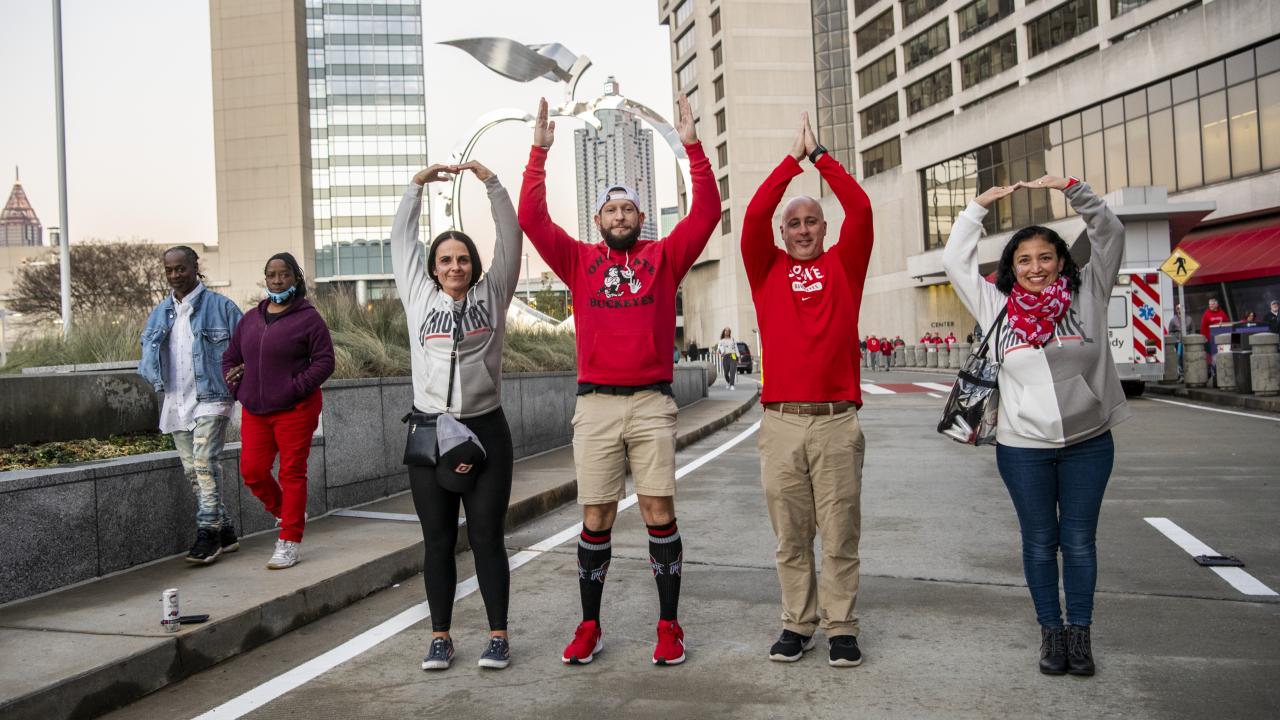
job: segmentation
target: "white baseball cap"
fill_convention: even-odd
[[[597,196],[596,207],[596,213],[598,214],[605,204],[611,200],[629,200],[635,205],[638,212],[640,209],[640,201],[638,195],[633,189],[626,185],[622,184],[616,184],[608,187]]]

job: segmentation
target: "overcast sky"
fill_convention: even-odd
[[[63,18],[70,226],[73,240],[146,238],[165,243],[216,243],[216,219],[208,1],[199,0],[63,0]],[[607,74],[616,75],[625,94],[670,117],[673,109],[667,29],[658,24],[655,1],[548,0],[537,5],[523,0],[471,0],[467,2],[423,1],[428,149],[430,162],[446,160],[478,115],[503,106],[534,110],[538,97],[561,98],[563,86],[546,81],[519,84],[496,75],[459,50],[435,43],[463,37],[504,36],[526,43],[558,42],[595,61],[577,89],[579,100],[599,96]],[[17,164],[31,202],[45,227],[58,225],[51,0],[0,0],[0,170],[0,186],[6,196]],[[513,124],[490,131],[472,156],[492,168],[516,197],[532,131]],[[576,234],[576,207],[571,128],[562,126],[552,157],[549,181],[554,219]],[[674,167],[671,154],[661,142],[655,144],[659,207],[675,203]],[[489,215],[477,182],[468,184],[463,222],[480,237]]]

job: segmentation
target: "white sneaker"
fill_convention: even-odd
[[[281,539],[278,539],[272,556],[267,565],[267,569],[283,569],[291,567],[297,564],[300,559],[300,543]]]

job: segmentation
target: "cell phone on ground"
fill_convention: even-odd
[[[194,615],[184,615],[179,617],[178,620],[179,624],[196,624],[203,623],[209,620],[210,616],[209,614],[198,614]]]
[[[1209,567],[1219,566],[1232,567],[1243,567],[1244,563],[1234,556],[1212,555],[1198,555],[1193,558],[1199,565]]]

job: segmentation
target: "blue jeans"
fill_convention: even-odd
[[[222,474],[219,458],[224,446],[226,430],[229,418],[220,415],[198,416],[194,430],[174,432],[172,436],[181,461],[186,479],[190,482],[197,504],[197,527],[218,530],[224,527],[231,527],[231,521],[220,498],[219,483]]]
[[[997,464],[1015,507],[1021,530],[1024,573],[1034,604],[1039,625],[1061,627],[1062,619],[1058,593],[1058,552],[1062,554],[1062,574],[1068,624],[1084,626],[1091,624],[1097,569],[1095,537],[1101,503],[1114,462],[1114,444],[1110,431],[1096,437],[1061,448],[1022,448],[997,445]]]

